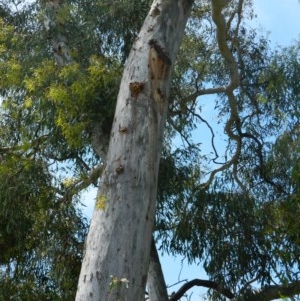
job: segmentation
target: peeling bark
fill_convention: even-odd
[[[154,221],[158,171],[162,140],[162,136],[167,112],[170,81],[173,62],[178,52],[192,4],[190,0],[169,1],[155,0],[153,4],[128,58],[121,83],[110,140],[106,164],[101,179],[95,208],[86,244],[85,254],[79,280],[76,301],[133,300],[142,300],[144,296],[150,257],[151,238]]]

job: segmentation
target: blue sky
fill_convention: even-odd
[[[250,23],[262,32],[269,32],[269,38],[273,46],[286,46],[300,37],[300,1],[296,0],[253,0],[255,10],[255,14],[258,16]],[[178,282],[180,280],[191,280],[195,278],[207,278],[203,273],[200,265],[189,266],[185,261],[182,262],[182,258],[176,258],[170,257],[166,255],[161,256],[161,260],[167,285],[171,285]],[[87,206],[84,211],[86,215],[90,217],[92,212],[96,195],[96,189],[93,189],[84,194],[83,197],[84,202]],[[190,301],[196,301],[203,300],[206,290],[195,288]],[[211,112],[211,106],[205,104],[205,100],[204,100],[202,110],[206,110]],[[180,285],[169,288],[169,292],[176,291]]]
[[[287,46],[293,41],[299,38],[300,30],[300,0],[254,0],[255,9],[257,17],[254,23],[259,29],[261,24],[264,29],[270,32],[269,36],[271,41],[274,46],[282,45]]]

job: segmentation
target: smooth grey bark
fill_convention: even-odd
[[[160,262],[158,253],[156,247],[154,238],[152,238],[150,257],[150,261],[148,273],[147,286],[150,301],[167,301],[169,300],[168,296],[167,289]]]
[[[192,0],[155,0],[129,55],[122,78],[110,140],[105,169],[101,177],[96,203],[89,232],[86,243],[85,253],[79,280],[76,301],[123,301],[143,300],[149,264],[151,238],[154,220],[158,170],[162,140],[162,135],[168,107],[168,99],[172,65],[180,47],[187,19],[190,13]]]

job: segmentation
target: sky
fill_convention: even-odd
[[[253,0],[257,17],[254,22],[257,26],[262,25],[263,29],[269,31],[270,35],[269,37],[273,45],[276,46],[282,45],[286,46],[300,37],[300,0]]]
[[[255,13],[257,17],[251,21],[251,26],[255,26],[260,32],[269,32],[269,38],[273,47],[280,46],[288,46],[294,41],[300,38],[300,0],[253,0]],[[183,280],[190,280],[197,278],[207,279],[201,268],[201,264],[189,266],[184,259],[179,257],[175,258],[171,257],[166,254],[160,254],[162,267],[164,272],[166,282],[169,287],[169,293],[177,290],[183,283],[183,282],[175,286],[171,286],[176,283]],[[91,217],[96,195],[96,189],[91,189],[83,195],[83,201],[85,204],[84,213],[89,217]],[[205,299],[205,289],[196,288],[192,290],[192,294],[189,301],[199,301]],[[202,108],[203,114],[209,114],[212,110],[211,105],[203,103]]]

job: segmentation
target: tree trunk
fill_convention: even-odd
[[[151,250],[150,255],[150,261],[148,273],[147,285],[148,293],[150,301],[169,301],[167,289],[163,273],[160,262],[159,256],[156,247],[154,238],[152,238]]]
[[[152,230],[154,221],[158,170],[164,125],[168,107],[168,99],[172,65],[179,49],[187,20],[192,4],[192,0],[155,0],[141,30],[133,46],[125,67],[121,83],[107,157],[106,165],[101,180],[89,233],[87,238],[84,258],[78,285],[76,301],[102,301],[143,300],[149,263]]]

